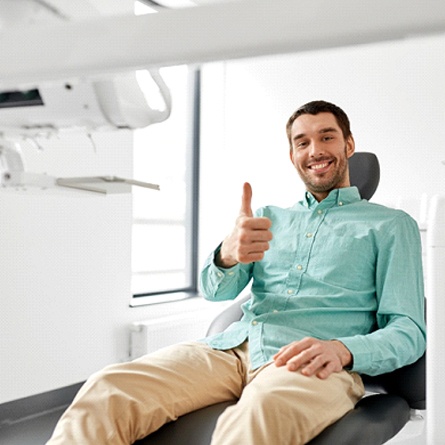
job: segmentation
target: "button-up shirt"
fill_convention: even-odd
[[[268,217],[272,223],[273,238],[263,260],[248,264],[239,264],[227,269],[217,267],[214,262],[216,251],[207,259],[201,274],[200,286],[206,299],[218,301],[236,298],[252,279],[251,299],[243,305],[243,317],[223,332],[204,339],[212,348],[225,350],[235,347],[248,339],[252,368],[256,368],[272,360],[272,356],[283,346],[309,336],[324,340],[337,339],[349,349],[353,357],[352,370],[371,375],[385,373],[416,361],[425,349],[424,296],[420,234],[416,222],[404,212],[361,200],[358,191],[354,186],[334,190],[320,203],[309,193],[293,207],[286,209],[270,206],[259,209],[255,215]]]

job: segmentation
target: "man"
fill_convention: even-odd
[[[287,125],[291,160],[307,188],[304,200],[289,209],[266,207],[253,214],[251,207],[252,190],[249,184],[244,185],[241,209],[233,230],[206,262],[201,277],[201,287],[206,298],[213,300],[233,299],[252,281],[252,298],[243,306],[244,316],[225,331],[202,341],[170,347],[130,363],[109,367],[91,378],[59,422],[50,444],[128,444],[154,431],[168,421],[193,410],[225,400],[238,400],[220,416],[211,445],[304,444],[351,409],[364,393],[359,373],[376,374],[387,372],[418,360],[425,348],[425,330],[423,314],[423,284],[419,233],[416,224],[407,214],[360,200],[356,187],[349,187],[348,159],[356,149],[347,116],[339,107],[318,100],[302,106],[290,118]]]

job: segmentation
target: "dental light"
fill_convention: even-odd
[[[77,130],[89,133],[95,131],[118,129],[123,128],[132,129],[145,127],[152,124],[161,122],[169,117],[171,109],[171,98],[169,90],[158,70],[153,69],[149,71],[153,80],[158,88],[165,105],[163,110],[154,109],[150,106],[134,72],[117,75],[99,80],[85,80],[81,79],[71,82],[64,82],[47,84],[22,91],[0,91],[0,132],[4,135],[35,137],[41,135],[51,134],[66,130]]]

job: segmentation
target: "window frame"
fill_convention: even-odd
[[[186,206],[185,223],[187,244],[186,245],[186,261],[185,272],[190,284],[184,287],[132,294],[130,307],[134,307],[176,301],[198,296],[198,275],[199,271],[198,260],[199,207],[200,147],[200,112],[201,90],[201,71],[199,66],[188,66],[188,82],[189,88],[186,107],[188,120],[187,125],[190,129],[186,143]]]

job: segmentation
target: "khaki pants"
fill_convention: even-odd
[[[304,444],[349,411],[365,393],[361,379],[357,374],[344,371],[332,374],[328,379],[322,380],[316,377],[307,377],[270,363],[252,372],[249,366],[247,342],[237,348],[226,351],[212,350],[209,346],[199,343],[186,343],[166,348],[132,362],[110,366],[90,378],[81,389],[71,405],[59,421],[48,445],[128,445],[158,429],[166,423],[194,410],[219,402],[239,399],[238,403],[230,407],[220,416],[212,440],[212,445],[291,445]]]

